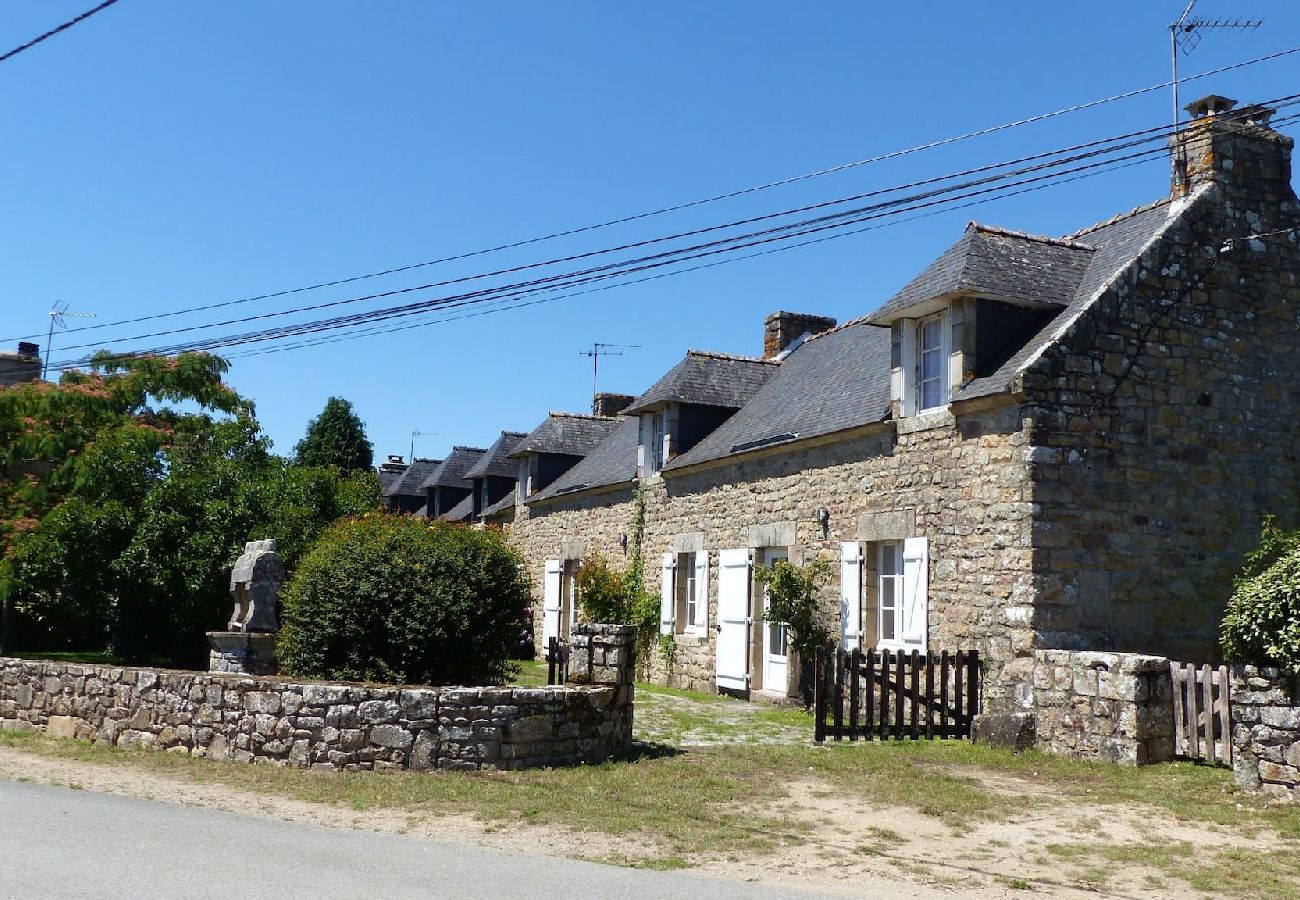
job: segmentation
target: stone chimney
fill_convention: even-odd
[[[1210,95],[1185,106],[1192,119],[1181,131],[1169,138],[1173,161],[1173,196],[1183,196],[1202,184],[1216,182],[1231,192],[1282,192],[1283,197],[1290,191],[1292,138],[1271,129],[1269,121],[1275,110],[1260,105],[1238,106],[1237,101],[1217,95]]]
[[[765,319],[763,356],[770,359],[778,356],[805,334],[816,334],[834,327],[837,323],[834,318],[783,311],[778,311],[768,315]]]
[[[631,404],[635,398],[634,396],[609,392],[599,392],[594,395],[592,405],[592,414],[598,416],[615,417]]]
[[[394,455],[390,454],[385,462],[378,467],[381,472],[401,475],[408,467],[402,455]]]

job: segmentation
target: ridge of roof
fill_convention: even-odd
[[[874,314],[868,313],[842,323],[818,333],[809,336],[803,343],[805,344],[816,339],[830,335],[865,322]],[[877,327],[886,327],[884,326],[874,326]]]
[[[620,417],[616,416],[603,416],[592,414],[569,412],[552,410],[546,414],[550,417],[557,417],[587,419],[599,421],[615,421]],[[523,433],[526,435],[531,433]]]
[[[459,451],[486,452],[487,448],[475,447],[467,445],[453,445],[452,450],[455,451]]]
[[[779,365],[780,359],[750,356],[697,349],[687,349],[687,355],[702,358],[741,362],[748,362]]]
[[[1115,224],[1126,219],[1155,209],[1163,205],[1171,204],[1175,198],[1163,197],[1154,201],[1134,208],[1126,212],[1120,213],[1106,220],[1087,226],[1064,236],[1065,240],[1072,241],[1083,235],[1097,231]]]
[[[1059,238],[1000,227],[972,221],[966,226],[971,229],[985,233],[1075,249],[1093,251],[1095,247],[1085,243],[1079,242],[1068,236]]]

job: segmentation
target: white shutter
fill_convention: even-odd
[[[661,617],[660,634],[673,634],[675,621],[675,580],[676,556],[672,553],[664,553],[662,559]]]
[[[855,541],[841,543],[840,578],[840,603],[841,647],[847,651],[860,647],[861,639],[862,591],[862,561],[861,544]]]
[[[901,607],[901,620],[898,630],[898,638],[905,648],[926,652],[928,620],[928,542],[926,537],[906,538],[903,545],[903,601]]]
[[[559,636],[561,609],[561,581],[563,565],[559,559],[545,561],[543,589],[543,620],[542,649],[543,653],[548,652],[550,638]]]
[[[701,550],[696,553],[695,560],[695,621],[691,623],[701,634],[707,629],[708,617],[708,590],[709,560],[708,551]]]
[[[750,551],[745,549],[720,550],[719,559],[718,616],[718,635],[716,649],[716,683],[719,688],[743,691],[748,690],[750,605],[750,595],[752,580],[752,564]]]
[[[652,446],[654,438],[653,413],[644,413],[639,416],[639,436],[637,460],[638,472],[639,477],[650,477],[653,465],[653,457]]]
[[[901,325],[900,355],[902,380],[901,389],[901,403],[900,416],[907,417],[915,415],[918,407],[917,397],[918,387],[917,321],[913,319],[903,319]]]

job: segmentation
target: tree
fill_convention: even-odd
[[[1300,531],[1288,533],[1279,527],[1272,517],[1264,520],[1259,547],[1247,555],[1243,570],[1236,579],[1234,591],[1228,603],[1221,631],[1221,643],[1227,661],[1260,665],[1277,665],[1293,673],[1300,673]]]
[[[268,452],[268,442],[254,418],[252,404],[220,381],[227,363],[207,354],[188,354],[172,359],[95,357],[92,372],[66,372],[59,384],[33,383],[0,390],[0,529],[5,551],[0,563],[0,594],[5,606],[4,641],[34,649],[99,650],[108,647],[132,662],[158,660],[179,665],[199,664],[207,651],[203,631],[221,627],[229,613],[228,570],[248,539],[276,537],[287,564],[292,566],[326,525],[341,516],[378,508],[378,482],[372,471],[344,476],[338,470],[296,467]],[[196,407],[198,411],[181,411],[168,403]]]
[[[299,465],[316,466],[336,466],[345,471],[371,468],[373,461],[373,448],[366,436],[364,424],[356,414],[350,402],[338,397],[330,397],[320,415],[310,421],[305,435],[294,448],[294,459]]]

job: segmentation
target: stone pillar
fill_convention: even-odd
[[[1300,799],[1300,715],[1296,677],[1282,672],[1279,668],[1236,665],[1231,667],[1231,711],[1234,777],[1242,788],[1261,790],[1279,798]]]
[[[576,625],[570,639],[570,684],[610,686],[617,691],[610,711],[616,714],[615,744],[619,747],[630,746],[632,739],[636,637],[636,627],[629,625],[585,624]]]
[[[1038,748],[1052,753],[1138,765],[1170,760],[1173,756],[1173,687],[1167,658],[1137,654],[1088,651],[1042,650],[1035,652],[1033,682],[1036,739]]]
[[[222,632],[208,632],[210,647],[210,660],[209,671],[266,676],[278,674],[277,634],[271,633]]]

